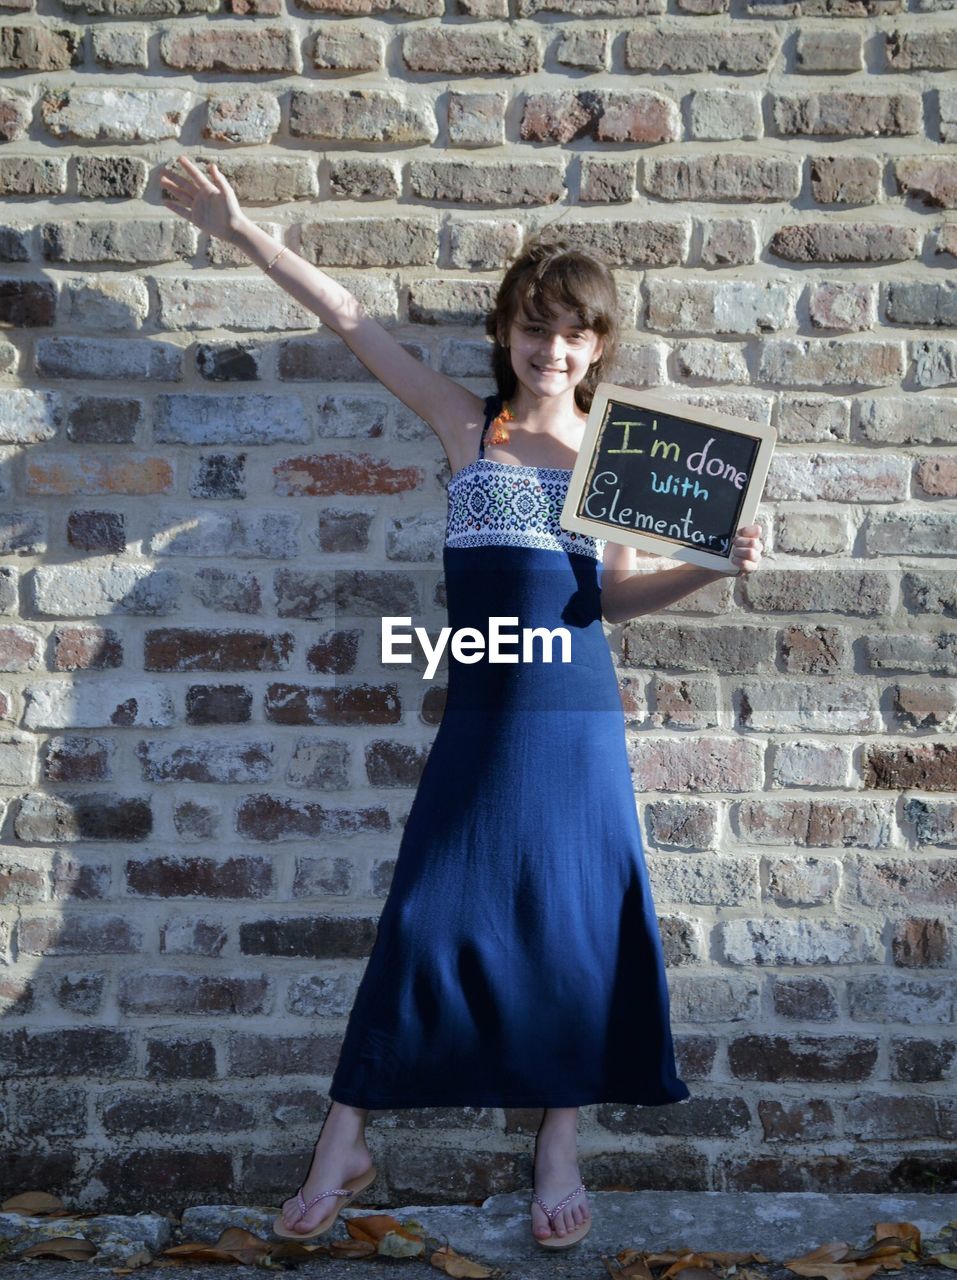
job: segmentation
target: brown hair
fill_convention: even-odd
[[[492,366],[499,394],[504,400],[514,395],[518,383],[504,340],[514,319],[523,311],[533,310],[544,315],[557,305],[577,310],[582,325],[604,338],[603,352],[575,388],[575,402],[586,413],[590,408],[595,390],[614,363],[618,343],[617,294],[613,274],[605,263],[589,253],[575,248],[566,240],[538,233],[527,239],[516,257],[509,266],[499,288],[494,306],[485,321],[486,333],[494,339]]]

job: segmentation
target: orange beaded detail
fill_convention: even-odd
[[[507,401],[505,401],[501,411],[492,421],[490,434],[488,440],[490,444],[497,445],[509,443],[510,434],[505,426],[506,422],[514,421],[514,416]]]

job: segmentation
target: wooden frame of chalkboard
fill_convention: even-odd
[[[565,529],[735,574],[739,571],[730,566],[731,543],[738,526],[754,523],[777,435],[773,428],[655,394],[603,382],[597,387],[559,522]]]

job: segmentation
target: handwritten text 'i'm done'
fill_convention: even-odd
[[[694,516],[690,505],[683,517],[665,518],[624,505],[620,477],[616,471],[605,469],[594,474],[583,509],[586,516],[698,543],[719,543],[724,551],[726,540],[693,528]],[[711,436],[701,448],[688,454],[684,461],[685,471],[728,482],[740,492],[747,480],[747,473],[720,458],[715,448],[715,436]],[[696,499],[706,503],[711,495],[710,489],[691,476],[668,473],[659,478],[657,471],[652,470],[649,476],[652,492]],[[631,440],[632,428],[650,427],[655,432],[658,428],[657,418],[653,418],[649,425],[639,419],[618,421],[610,425],[622,429],[622,442],[619,447],[603,449],[602,456],[608,459],[614,455],[642,455],[646,449]],[[664,463],[681,463],[681,445],[658,438],[651,443],[650,458],[660,457]]]

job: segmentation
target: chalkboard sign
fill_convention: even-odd
[[[560,521],[566,529],[737,574],[730,562],[731,543],[739,526],[753,523],[777,435],[773,428],[709,410],[684,405],[679,400],[602,382],[595,392],[582,444],[570,482]]]

